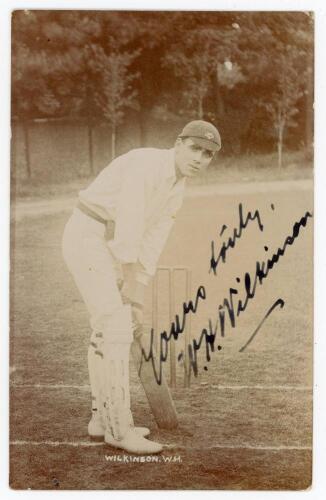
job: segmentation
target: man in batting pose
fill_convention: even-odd
[[[129,374],[129,354],[134,335],[141,331],[145,288],[154,274],[160,256],[183,199],[185,178],[196,176],[210,163],[215,152],[221,148],[220,132],[210,123],[197,120],[187,124],[177,138],[174,148],[167,150],[147,148],[133,150],[117,158],[99,174],[87,189],[80,192],[77,205],[65,228],[63,239],[63,253],[65,261],[86,304],[90,317],[92,332],[88,353],[88,364],[92,396],[92,416],[88,426],[88,434],[93,437],[104,437],[105,441],[112,446],[132,453],[149,454],[160,452],[163,448],[161,444],[145,439],[149,432],[147,428],[134,426],[130,405]]]

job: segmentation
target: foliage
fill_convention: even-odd
[[[232,51],[237,39],[237,32],[232,26],[229,28],[222,28],[219,30],[212,28],[201,28],[190,31],[187,35],[185,41],[180,42],[172,46],[172,50],[165,56],[164,65],[171,68],[177,78],[182,78],[183,82],[183,88],[182,93],[186,106],[192,116],[202,119],[204,116],[204,99],[206,98],[211,87],[211,82],[212,78],[217,77],[220,72],[221,65],[220,61],[224,62]]]
[[[232,141],[240,148],[255,150],[271,148],[272,144],[267,132],[282,122],[288,133],[284,140],[309,143],[309,133],[312,129],[313,75],[313,19],[310,13],[297,12],[173,12],[83,11],[37,10],[31,11],[15,11],[12,20],[12,114],[21,120],[43,117],[67,117],[82,118],[94,124],[104,117],[114,127],[122,123],[127,109],[135,109],[142,130],[151,114],[165,120],[180,116],[208,118],[220,125],[224,137],[232,137]],[[239,116],[241,123],[235,128],[227,116]]]
[[[297,125],[295,118],[299,111],[297,104],[299,100],[303,95],[302,83],[298,76],[294,63],[294,59],[295,55],[289,49],[285,52],[279,54],[279,58],[277,66],[277,71],[278,75],[273,89],[268,100],[259,102],[259,105],[263,107],[267,112],[277,134],[280,128],[291,127],[296,127]]]
[[[101,46],[96,45],[92,45],[86,48],[90,67],[94,74],[98,76],[99,87],[95,88],[95,101],[106,119],[112,127],[116,127],[122,123],[124,119],[126,109],[137,109],[137,91],[132,88],[132,83],[139,77],[139,73],[130,73],[129,68],[134,59],[139,55],[140,51],[126,52],[113,52],[107,55]]]

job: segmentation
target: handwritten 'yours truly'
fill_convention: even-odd
[[[230,236],[226,242],[223,243],[216,258],[215,256],[216,251],[215,249],[215,243],[213,240],[211,243],[211,254],[210,267],[209,272],[213,271],[215,276],[217,273],[217,268],[220,261],[224,263],[226,259],[226,255],[228,250],[234,248],[237,240],[241,238],[243,230],[247,228],[249,222],[253,222],[256,221],[259,229],[263,231],[264,227],[262,223],[260,215],[259,210],[255,210],[253,214],[249,210],[244,218],[242,203],[239,203],[239,222],[238,227],[234,228],[232,236]],[[221,236],[227,227],[226,225],[223,225],[220,235]]]

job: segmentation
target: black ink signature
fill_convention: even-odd
[[[280,298],[279,298],[272,305],[264,316],[262,320],[252,334],[246,343],[242,347],[239,351],[240,352],[244,352],[244,351],[252,341],[266,320],[276,307],[278,307],[283,308],[285,304],[284,300]]]
[[[210,361],[210,349],[213,353],[215,349],[215,341],[218,329],[221,337],[225,337],[225,322],[227,313],[231,328],[236,328],[236,318],[240,316],[246,309],[250,300],[255,297],[256,289],[258,284],[262,285],[264,280],[266,279],[270,271],[284,254],[288,246],[292,245],[299,234],[301,227],[305,227],[308,220],[313,215],[309,212],[305,212],[307,213],[297,222],[293,226],[292,231],[292,235],[287,236],[282,246],[278,248],[272,257],[263,262],[256,262],[256,271],[253,279],[247,271],[244,276],[245,298],[237,299],[236,308],[232,297],[238,296],[238,289],[230,287],[228,298],[224,298],[223,303],[218,306],[218,317],[213,330],[212,321],[209,319],[209,332],[203,328],[199,341],[194,339],[188,346],[188,354],[195,377],[198,372],[197,352],[205,340],[206,352],[206,361]],[[278,304],[284,307],[284,300],[278,299],[267,313],[265,320]],[[254,331],[256,336],[262,324]],[[246,343],[243,350],[250,344]],[[250,342],[254,339],[252,335]]]
[[[228,314],[228,318],[231,328],[236,328],[236,318],[240,316],[246,309],[250,300],[254,299],[256,292],[257,284],[262,285],[269,273],[278,262],[280,258],[285,254],[287,247],[293,245],[294,241],[298,238],[301,228],[307,225],[308,219],[312,217],[311,213],[307,211],[303,217],[293,225],[291,234],[285,238],[283,245],[269,258],[265,261],[257,261],[254,277],[252,278],[249,272],[245,272],[243,280],[245,291],[245,296],[238,300],[235,306],[233,298],[237,296],[239,292],[237,288],[229,287],[229,296],[224,298],[223,303],[218,306],[218,315],[214,328],[212,319],[208,319],[208,328],[203,328],[199,340],[193,339],[191,343],[187,346],[189,361],[189,370],[193,370],[194,375],[198,376],[198,364],[197,353],[204,343],[206,354],[206,359],[209,363],[211,359],[211,353],[215,352],[215,343],[218,330],[221,337],[225,337],[226,323],[226,313]],[[206,299],[206,292],[204,287],[200,286],[197,291],[195,305],[191,302],[183,304],[183,316],[181,326],[178,315],[176,315],[176,321],[172,322],[169,335],[166,331],[161,332],[160,336],[159,357],[159,369],[157,374],[155,366],[154,337],[154,330],[151,328],[150,349],[147,355],[142,347],[142,358],[146,361],[151,361],[155,378],[159,385],[162,381],[162,363],[166,361],[168,356],[168,343],[172,338],[177,339],[179,334],[183,333],[186,323],[186,317],[189,312],[196,313],[199,299]],[[244,346],[239,350],[242,352],[246,349],[258,332],[265,321],[277,306],[284,308],[284,300],[279,297],[269,309],[260,323]],[[216,350],[221,350],[222,346],[218,345]],[[178,357],[179,361],[183,356],[182,352]]]
[[[150,338],[150,347],[147,355],[143,347],[141,348],[142,354],[139,370],[139,375],[141,372],[143,358],[145,362],[151,361],[154,374],[157,383],[161,386],[162,380],[163,361],[164,363],[167,359],[168,355],[168,344],[172,337],[176,341],[181,333],[182,334],[186,326],[186,320],[187,316],[190,312],[194,314],[196,313],[200,299],[205,301],[206,297],[206,292],[205,287],[201,285],[198,287],[194,304],[192,300],[183,303],[182,322],[178,314],[175,315],[175,319],[171,324],[169,334],[166,330],[160,333],[160,339],[159,350],[160,354],[158,371],[156,370],[155,361],[156,356],[154,346],[154,328],[151,329]]]
[[[214,330],[213,327],[212,319],[209,319],[209,325],[208,329],[204,328],[199,339],[200,340],[193,339],[192,344],[188,344],[189,368],[188,377],[190,374],[191,369],[196,377],[198,374],[198,366],[197,351],[199,351],[202,345],[205,344],[206,352],[206,359],[209,363],[211,359],[211,353],[215,353],[215,344],[218,328],[218,321],[216,322]],[[269,309],[249,339],[239,351],[240,352],[244,352],[244,351],[252,341],[266,320],[276,307],[280,306],[283,309],[285,302],[279,297]],[[223,346],[217,345],[217,351],[221,350]],[[232,327],[236,327],[235,321],[230,323]],[[224,322],[223,324],[223,337],[224,335]],[[183,357],[183,352],[179,357]],[[207,370],[207,366],[203,368]]]
[[[257,221],[258,228],[263,231],[264,227],[261,221],[259,210],[256,210],[252,215],[251,211],[248,211],[244,219],[243,213],[243,209],[241,202],[239,205],[239,223],[238,227],[233,229],[233,235],[228,238],[227,242],[223,242],[216,259],[215,254],[215,242],[211,240],[211,255],[209,272],[213,271],[215,276],[217,273],[217,268],[221,258],[223,263],[225,262],[226,256],[227,251],[235,247],[237,239],[241,238],[243,230],[247,227],[250,221]],[[221,236],[226,228],[224,224],[219,236]]]

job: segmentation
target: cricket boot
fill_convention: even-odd
[[[150,441],[140,435],[132,425],[132,416],[130,408],[129,365],[130,346],[133,340],[131,310],[129,305],[124,305],[112,315],[108,323],[108,328],[104,335],[104,346],[103,357],[105,380],[105,442],[114,447],[123,449],[131,453],[140,454],[151,454],[160,452],[163,448],[161,444]]]
[[[150,455],[154,454],[159,453],[163,450],[163,445],[159,443],[149,440],[141,436],[136,432],[135,428],[130,427],[121,439],[115,439],[111,431],[106,431],[105,436],[105,442],[111,446],[115,448],[122,449],[130,453],[141,455]]]
[[[92,410],[92,415],[88,425],[88,433],[91,439],[96,440],[103,441],[105,434],[105,419],[104,417],[105,407],[102,412]],[[150,429],[146,427],[134,426],[133,421],[130,422],[130,427],[134,428],[135,432],[141,436],[145,437],[150,434]]]

